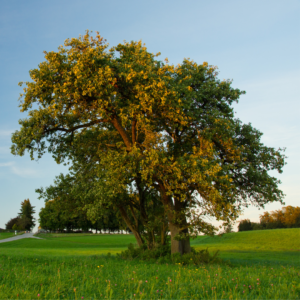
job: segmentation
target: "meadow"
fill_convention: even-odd
[[[225,234],[221,237],[213,237],[201,236],[191,242],[196,249],[204,249],[208,247],[209,251],[220,250],[220,256],[225,261],[221,264],[201,265],[184,265],[180,264],[148,262],[136,260],[126,261],[118,258],[115,254],[127,248],[127,244],[135,242],[133,235],[113,235],[47,234],[39,235],[44,240],[26,239],[0,244],[0,299],[300,299],[300,229],[280,229],[276,230],[254,231]]]
[[[9,238],[15,236],[15,233],[13,232],[0,232],[0,240]],[[23,232],[18,232],[17,235],[21,235],[25,233]]]
[[[3,239],[9,238],[14,236],[15,234],[11,232],[0,232],[0,240]]]

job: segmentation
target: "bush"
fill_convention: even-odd
[[[238,230],[239,232],[242,231],[247,231],[252,230],[252,228],[251,221],[248,219],[244,219],[246,220],[241,220],[238,226]]]
[[[11,218],[5,225],[7,230],[12,230],[14,225],[16,224],[19,228],[19,224],[20,218],[18,217],[14,218]]]
[[[219,255],[219,250],[217,250],[214,254],[210,254],[208,250],[209,249],[203,249],[198,251],[193,248],[192,247],[192,252],[187,254],[180,255],[179,253],[173,254],[171,255],[171,259],[173,263],[181,263],[187,265],[198,265],[205,264],[220,263],[223,261],[218,257]]]
[[[137,258],[141,259],[142,260],[156,259],[169,255],[171,251],[171,248],[169,244],[156,247],[153,249],[149,250],[146,245],[144,245],[140,247],[136,247],[131,243],[129,245],[127,250],[123,251],[119,254],[116,255],[120,256],[123,259],[127,259],[131,260]]]
[[[18,230],[18,228],[17,224],[14,224],[12,228],[14,230]]]
[[[277,229],[284,228],[284,225],[282,223],[278,222],[271,222],[266,224],[266,229]]]
[[[253,223],[251,223],[252,227],[252,230],[261,230],[265,229],[262,224],[258,223],[251,222]]]
[[[116,255],[122,259],[131,260],[136,259],[159,263],[178,263],[188,265],[195,265],[217,263],[221,263],[222,261],[219,257],[219,251],[217,251],[213,254],[209,253],[208,249],[200,250],[198,251],[191,247],[191,253],[181,255],[180,253],[176,253],[171,255],[171,248],[169,244],[167,245],[159,246],[151,250],[147,249],[145,245],[141,247],[136,247],[132,244],[129,244],[128,249]]]

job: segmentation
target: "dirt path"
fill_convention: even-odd
[[[33,233],[25,233],[22,235],[20,235],[12,237],[5,239],[0,240],[0,243],[9,242],[25,238],[30,238],[41,239],[43,239],[38,237],[32,236],[35,234]]]

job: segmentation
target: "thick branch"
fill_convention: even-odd
[[[128,216],[126,211],[122,205],[118,206],[120,212],[122,217],[126,224],[133,233],[136,239],[139,246],[142,246],[143,242],[144,243],[140,234],[137,227],[132,224]]]
[[[100,123],[109,122],[108,120],[102,119],[104,120],[99,120],[93,121],[89,123],[81,125],[76,126],[69,129],[68,129],[61,127],[57,127],[45,130],[44,133],[49,133],[55,131],[62,131],[67,133],[72,132],[73,132],[78,129],[90,127],[91,126]]]
[[[139,223],[135,213],[132,206],[130,205],[129,207],[132,215],[134,219],[136,224],[136,228],[138,228],[138,223]]]
[[[132,144],[134,145],[136,141],[136,124],[137,122],[135,118],[133,121],[132,119]]]
[[[111,121],[111,122],[117,131],[118,131],[122,138],[125,144],[128,151],[131,151],[132,147],[132,145],[127,133],[118,120],[116,116],[114,116]]]

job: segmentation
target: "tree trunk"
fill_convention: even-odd
[[[187,229],[183,230],[180,230],[180,227],[177,225],[170,223],[169,226],[171,233],[171,254],[178,253],[183,254],[192,252],[191,251],[190,242],[190,238],[183,239],[179,240],[175,239],[176,235],[180,233],[187,233]]]
[[[164,225],[161,230],[161,245],[165,245],[165,230]]]
[[[169,227],[171,234],[171,254],[178,253],[183,254],[191,252],[190,242],[190,238],[188,237],[184,239],[177,240],[175,235],[182,234],[187,234],[189,229],[179,229],[184,228],[187,224],[185,216],[181,214],[184,207],[184,203],[176,199],[172,201],[171,197],[166,194],[164,186],[161,184],[160,186],[163,199],[163,202],[168,219],[169,223]],[[173,221],[176,220],[176,223]],[[180,219],[180,221],[177,220]]]
[[[143,245],[143,241],[138,231],[134,230],[132,230],[133,233],[137,241],[139,247],[141,247]]]
[[[137,241],[139,247],[141,247],[144,243],[140,234],[136,227],[130,220],[124,207],[120,206],[119,205],[119,209],[121,213],[122,217],[126,224],[133,233]]]

